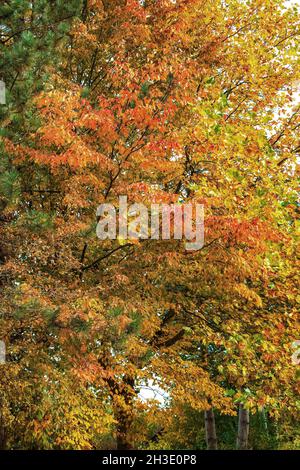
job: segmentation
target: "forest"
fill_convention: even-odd
[[[300,314],[299,272],[300,54],[300,3],[293,0],[0,0],[0,450],[26,450],[180,450],[300,450]],[[133,205],[204,208],[203,243],[198,249],[188,251],[185,237],[117,236],[99,239],[99,205],[113,206],[117,214],[122,195]]]

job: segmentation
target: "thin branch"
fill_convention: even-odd
[[[239,109],[242,104],[247,98],[247,96],[242,100],[241,100],[237,106],[233,110],[225,119],[225,121],[228,121],[233,114],[235,114],[235,112]]]
[[[109,257],[116,252],[129,246],[133,246],[132,245],[131,243],[126,243],[125,245],[121,245],[112,250],[104,255],[98,258],[90,264],[82,267],[81,270],[84,271],[89,269],[95,266],[99,263],[105,259]]]

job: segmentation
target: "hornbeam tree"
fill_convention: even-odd
[[[253,413],[262,407],[276,417],[299,414],[297,371],[291,360],[291,346],[299,331],[297,280],[297,219],[299,208],[296,179],[298,169],[300,108],[292,104],[299,77],[299,12],[278,0],[222,1],[187,0],[109,1],[92,0],[73,4],[80,7],[63,41],[56,42],[56,62],[46,66],[48,78],[41,93],[35,87],[31,107],[35,122],[23,110],[24,128],[16,132],[12,118],[6,121],[2,142],[4,159],[10,168],[3,185],[5,204],[0,238],[8,249],[1,264],[2,293],[1,336],[6,340],[9,362],[5,375],[12,388],[6,388],[6,418],[18,425],[19,446],[55,448],[94,448],[113,444],[120,449],[144,447],[153,424],[164,434],[163,420],[181,403],[200,413],[213,409],[223,414],[236,415],[238,403]],[[119,195],[128,195],[128,203],[205,204],[205,244],[199,251],[186,251],[185,240],[99,240],[96,236],[96,208],[104,201],[118,206]],[[153,419],[158,404],[144,401],[139,390],[150,383],[168,394],[161,424]],[[28,383],[34,383],[19,424],[12,383],[19,379],[25,392]],[[52,423],[61,420],[61,428],[50,432]],[[74,396],[71,384],[74,379],[78,389]],[[46,397],[36,405],[36,394]],[[46,399],[52,389],[53,402]],[[142,418],[148,423],[142,430]],[[7,440],[15,445],[12,435]]]

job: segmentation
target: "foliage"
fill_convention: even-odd
[[[215,408],[223,447],[233,448],[233,427],[238,403],[243,403],[255,418],[250,443],[253,447],[298,447],[297,437],[285,439],[299,416],[299,376],[291,360],[292,344],[299,334],[299,256],[298,233],[299,200],[298,185],[300,107],[292,103],[299,81],[299,11],[295,8],[286,8],[281,0],[218,1],[188,0],[131,0],[55,2],[12,0],[1,5],[0,62],[4,64],[8,104],[1,109],[0,246],[0,280],[1,290],[0,335],[7,344],[8,357],[0,379],[2,446],[11,448],[84,449],[114,447],[121,449],[135,447],[204,448],[203,411]],[[186,252],[184,240],[99,240],[96,236],[96,207],[103,202],[118,203],[118,196],[126,194],[130,202],[205,204],[205,245],[200,251]],[[157,387],[168,396],[164,408],[155,401],[145,401],[139,391],[146,385]],[[263,411],[272,424],[271,437],[260,431],[259,413]]]

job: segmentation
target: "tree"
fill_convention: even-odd
[[[214,414],[213,409],[212,409],[205,411],[205,418],[206,438],[207,446],[208,450],[217,450],[217,438],[215,424]]]
[[[239,415],[238,426],[237,445],[237,449],[242,450],[246,450],[248,447],[249,424],[249,410],[245,409],[245,407],[241,404],[239,407]]]
[[[261,407],[278,416],[286,409],[296,414],[297,384],[289,345],[297,334],[296,218],[298,209],[296,179],[299,109],[287,110],[287,115],[273,114],[278,106],[284,108],[290,101],[299,76],[297,35],[300,17],[295,10],[282,8],[282,2],[253,0],[248,5],[234,0],[228,3],[197,0],[138,2],[132,0],[111,2],[85,1],[65,40],[66,47],[57,47],[57,58],[42,94],[33,89],[33,102],[40,120],[33,129],[25,113],[20,113],[27,125],[20,134],[9,120],[3,145],[7,163],[4,185],[17,198],[2,211],[8,219],[2,239],[5,247],[13,245],[13,250],[2,258],[1,274],[5,279],[1,328],[16,367],[36,378],[46,364],[49,386],[76,378],[80,392],[74,406],[80,408],[87,395],[92,402],[85,415],[92,420],[95,400],[107,418],[97,426],[98,434],[111,432],[119,449],[142,446],[146,435],[136,428],[140,417],[148,416],[151,427],[155,405],[143,403],[138,390],[151,381],[169,394],[170,403],[184,403],[199,413],[211,409],[234,416],[238,402],[254,412]],[[142,202],[149,207],[152,202],[205,204],[205,243],[201,251],[187,252],[183,240],[98,240],[95,231],[97,206],[102,202],[118,203],[118,196],[126,194],[130,202]],[[50,447],[69,445],[78,448],[94,446],[94,437],[68,441],[45,433],[56,412],[49,411],[40,418],[39,436],[33,432],[32,441]],[[58,392],[57,403],[65,403],[65,394]],[[274,364],[276,375],[269,369]]]

